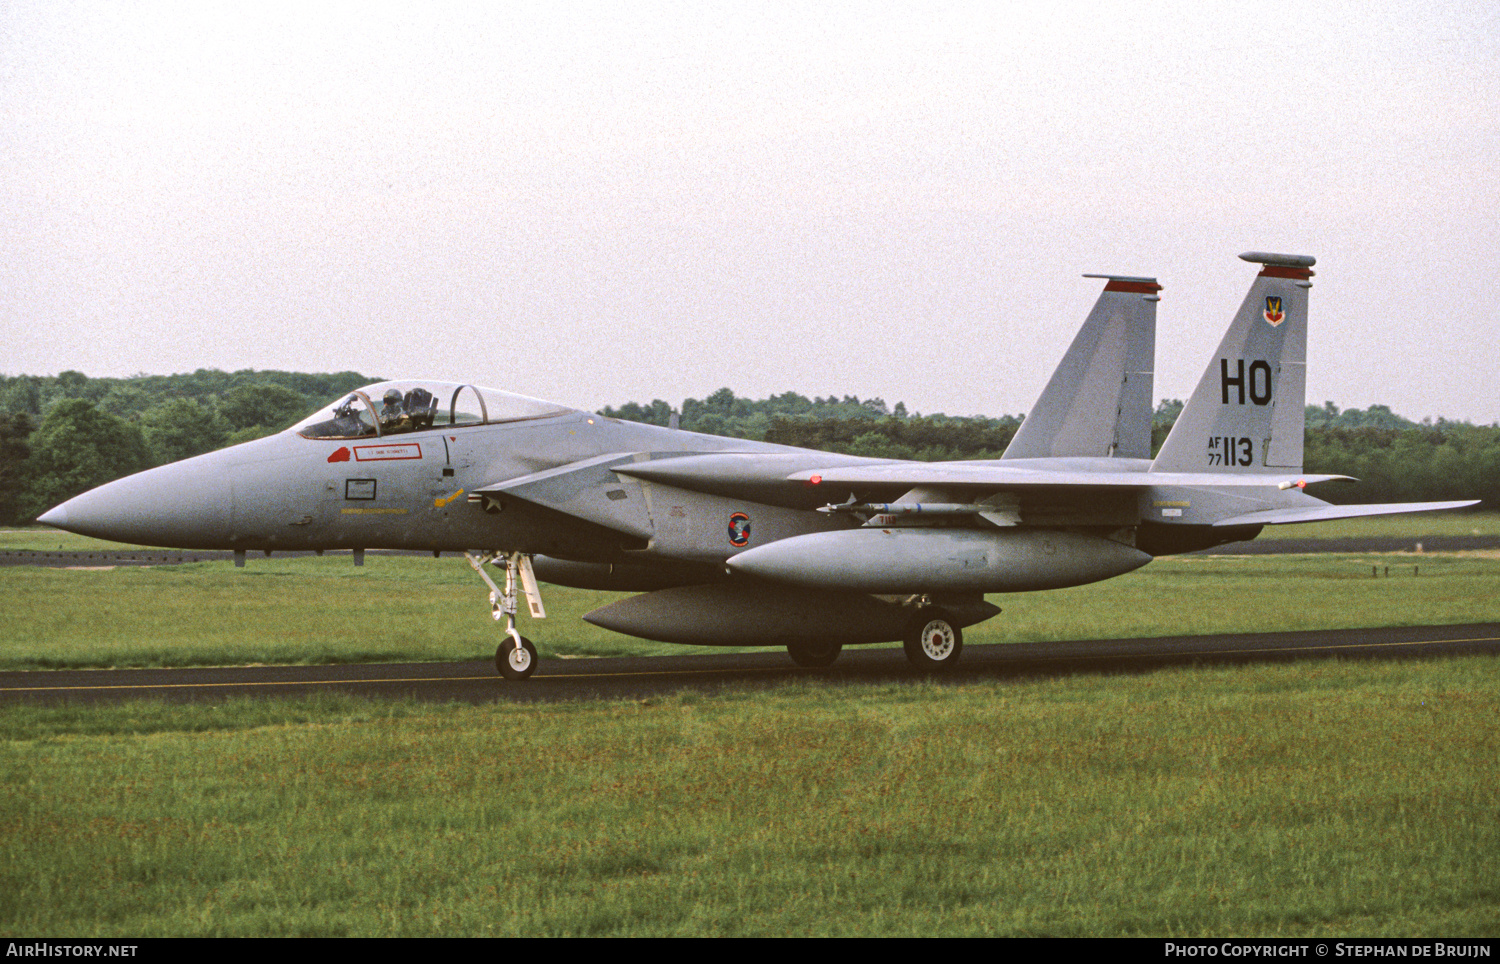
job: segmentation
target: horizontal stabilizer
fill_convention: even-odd
[[[1478,499],[1468,501],[1347,505],[1331,505],[1308,507],[1272,509],[1243,514],[1214,522],[1213,526],[1272,525],[1304,523],[1370,516],[1459,509],[1477,505]]]

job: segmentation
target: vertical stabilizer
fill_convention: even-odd
[[[1281,473],[1301,470],[1303,457],[1307,302],[1314,257],[1250,252],[1239,257],[1263,267],[1151,468],[1157,471],[1256,473]]]
[[[1088,456],[1150,459],[1157,292],[1162,289],[1155,279],[1101,275],[1084,275],[1109,281],[1046,387],[1001,458],[1005,459]]]

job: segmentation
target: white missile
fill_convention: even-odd
[[[858,513],[862,514],[951,516],[974,515],[984,512],[994,511],[996,507],[984,505],[963,503],[930,503],[911,502],[907,503],[855,503],[831,504],[818,509],[820,513],[835,514]]]
[[[936,525],[954,517],[977,517],[992,525],[1004,527],[1018,524],[1019,518],[1013,506],[989,504],[920,502],[874,503],[848,503],[821,506],[817,511],[827,514],[857,514],[869,517],[864,526],[874,528],[893,526]]]
[[[795,585],[879,594],[910,592],[1021,592],[1081,585],[1123,574],[1146,564],[1152,557],[1135,548],[1103,537],[1062,530],[1015,528],[996,530],[893,528],[853,530],[812,534],[782,540],[738,554],[727,561],[729,571]]]

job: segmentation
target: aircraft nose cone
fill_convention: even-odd
[[[83,535],[125,543],[180,548],[211,548],[223,545],[232,525],[232,492],[224,466],[208,455],[129,476],[83,493],[39,516],[37,521]]]

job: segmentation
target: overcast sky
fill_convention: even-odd
[[[904,400],[912,411],[994,415],[1027,411],[1100,290],[1086,271],[1159,277],[1157,397],[1188,395],[1256,271],[1235,256],[1249,249],[1316,255],[1311,305],[1309,401],[1361,407],[1381,402],[1408,416],[1500,420],[1500,4],[1484,2],[724,4],[674,3],[87,3],[5,0],[0,11],[0,373],[111,375],[267,368],[461,380],[584,407],[705,396],[723,385],[752,398],[785,391]]]

